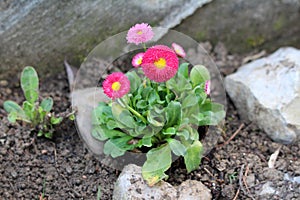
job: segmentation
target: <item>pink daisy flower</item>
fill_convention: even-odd
[[[208,95],[210,95],[211,90],[210,89],[211,81],[209,80],[208,79],[205,83],[205,93]]]
[[[138,67],[142,64],[142,60],[144,55],[144,53],[139,53],[135,55],[132,60],[132,64],[134,67]]]
[[[128,43],[134,43],[137,45],[141,43],[144,43],[150,40],[151,40],[154,35],[153,31],[152,30],[151,26],[145,23],[140,23],[142,24],[137,24],[129,29],[128,33],[126,38]]]
[[[183,48],[179,45],[175,43],[172,43],[172,47],[177,55],[183,58],[187,55],[186,54]]]
[[[127,76],[120,72],[115,72],[107,76],[107,77],[103,83],[103,88],[104,92],[109,98],[113,99],[122,97],[130,91],[130,82]]]
[[[145,75],[146,76],[151,80],[158,82],[164,82],[172,78],[177,72],[179,63],[178,58],[176,54],[173,50],[166,46],[162,45],[157,45],[148,49],[145,53],[142,60],[142,64],[141,65]]]

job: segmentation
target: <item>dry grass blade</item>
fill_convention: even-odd
[[[219,148],[225,145],[229,144],[230,141],[234,139],[234,136],[235,138],[237,134],[244,128],[245,124],[243,122],[239,127],[227,141],[222,144],[218,145]]]
[[[280,150],[282,146],[283,145],[279,146],[277,150],[271,155],[269,160],[268,163],[268,167],[270,168],[274,168],[276,160],[279,154]]]

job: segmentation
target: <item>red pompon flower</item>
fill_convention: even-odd
[[[103,88],[104,92],[109,98],[114,99],[123,97],[126,94],[130,91],[130,82],[126,75],[120,72],[115,72],[107,76],[107,77],[103,83]]]
[[[208,79],[205,83],[205,93],[208,95],[210,95],[211,90],[210,89],[211,81],[209,80]]]
[[[176,54],[173,50],[168,47],[164,45],[157,45],[148,49],[145,53],[142,60],[142,64],[141,65],[145,75],[147,77],[151,80],[158,82],[164,82],[172,78],[177,72],[179,63],[178,58]]]
[[[144,55],[144,53],[139,53],[135,55],[132,60],[132,64],[134,67],[138,67],[142,64],[142,60]]]
[[[172,47],[177,55],[183,58],[187,55],[186,54],[183,48],[179,45],[175,43],[172,43]]]
[[[154,35],[153,31],[152,30],[151,26],[145,23],[140,23],[142,24],[137,24],[129,29],[128,33],[126,38],[128,43],[134,43],[137,45],[141,43],[144,43],[150,40],[151,40]]]

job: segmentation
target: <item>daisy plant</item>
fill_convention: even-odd
[[[205,126],[216,125],[226,116],[222,105],[211,101],[210,94],[210,75],[207,69],[201,65],[192,66],[184,60],[186,54],[183,48],[178,44],[172,43],[171,48],[165,45],[157,45],[146,48],[145,43],[153,37],[154,33],[148,24],[142,23],[134,26],[128,31],[127,38],[128,43],[143,44],[145,51],[137,54],[132,58],[132,66],[136,69],[126,73],[116,72],[108,75],[102,86],[104,93],[113,101],[107,102],[101,102],[93,111],[93,127],[92,134],[94,138],[104,142],[104,153],[114,158],[124,155],[126,151],[146,153],[146,160],[142,168],[142,174],[147,183],[152,186],[168,176],[164,173],[170,168],[172,161],[172,156],[183,156],[187,171],[190,172],[198,168],[203,154],[203,146],[199,139],[198,126]]]

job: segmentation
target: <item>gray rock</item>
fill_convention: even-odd
[[[212,199],[211,191],[204,185],[200,182],[195,180],[188,180],[184,182],[179,186],[178,187],[178,192],[179,196],[178,200],[208,200]]]
[[[259,196],[274,194],[276,194],[276,190],[271,186],[271,182],[266,182],[262,187],[259,193]]]
[[[198,41],[212,41],[215,45],[218,41],[222,41],[230,52],[237,52],[235,53],[248,52],[256,47],[267,49],[272,51],[282,46],[286,46],[291,45],[300,48],[300,26],[295,26],[295,24],[299,24],[300,12],[300,0],[253,0],[249,1],[245,0],[216,0],[218,1],[213,1],[207,5],[198,9],[192,16],[183,21],[175,30],[182,32],[194,38]]]
[[[290,176],[287,172],[285,175],[284,173],[284,180],[290,181],[291,182],[300,184],[300,176],[296,176],[294,177]]]
[[[144,1],[136,0],[126,1],[116,0],[112,1],[100,0],[80,1],[82,0],[64,1],[26,0],[19,1],[15,0],[0,1],[0,59],[2,64],[0,67],[0,76],[5,72],[19,70],[28,65],[32,65],[38,68],[38,72],[49,72],[56,73],[63,70],[62,65],[63,61],[66,56],[73,64],[79,65],[87,55],[96,45],[110,36],[126,30],[136,23],[145,22],[154,25],[169,28],[173,27],[181,22],[181,20],[194,13],[196,9],[212,0],[158,0]]]
[[[141,168],[133,164],[125,166],[116,183],[113,193],[113,200],[125,200],[129,199],[134,200],[146,199],[165,200],[169,199],[170,200],[177,199],[177,190],[173,186],[168,183],[161,181],[159,185],[156,185],[152,187],[148,187],[143,178],[141,174]]]
[[[274,141],[286,144],[299,141],[300,137],[300,55],[300,51],[294,48],[289,47],[287,48],[281,48],[268,57],[257,60],[243,66],[235,73],[226,77],[225,82],[225,87],[229,95],[237,108],[240,115],[244,120],[256,122],[259,127],[265,131]]]
[[[134,200],[138,200],[142,199],[147,200],[149,199],[162,200],[210,200],[212,197],[209,189],[204,185],[200,182],[193,180],[188,180],[184,182],[177,188],[164,181],[162,181],[156,185],[152,187],[148,187],[143,178],[141,174],[141,167],[131,164],[126,166],[125,166],[116,183],[114,188],[113,195],[113,200],[125,200],[129,199]]]

